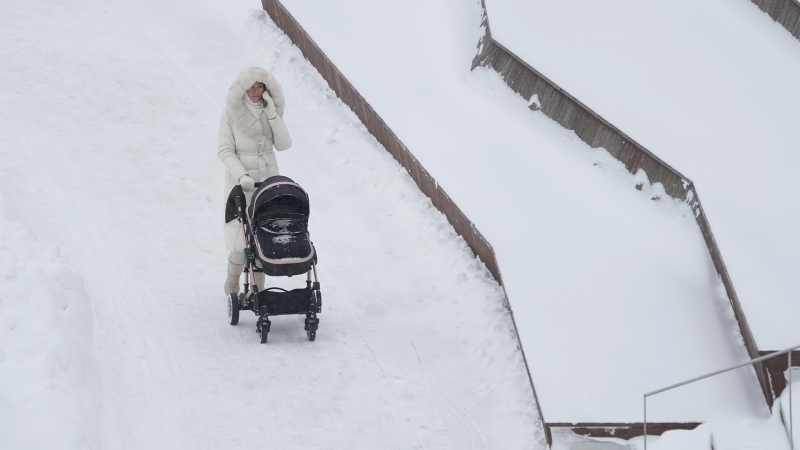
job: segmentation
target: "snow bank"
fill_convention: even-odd
[[[485,0],[493,38],[694,182],[757,344],[763,350],[779,350],[796,344],[800,322],[800,285],[796,279],[800,269],[800,191],[796,186],[796,168],[800,163],[800,82],[800,41],[747,0],[680,0],[665,2],[643,2],[620,0],[598,2],[589,0],[547,1]]]
[[[0,445],[4,450],[29,449],[85,449],[98,447],[97,416],[99,401],[99,380],[90,346],[92,337],[92,315],[82,278],[62,261],[55,246],[37,241],[21,224],[10,219],[8,210],[0,199]]]

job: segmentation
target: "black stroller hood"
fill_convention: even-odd
[[[261,261],[264,272],[272,276],[288,276],[307,272],[316,262],[316,252],[308,234],[309,200],[305,190],[289,178],[284,176],[273,176],[264,181],[254,193],[247,211],[247,217],[254,240],[256,258]]]
[[[305,208],[304,213],[307,217],[309,213],[309,199],[307,193],[296,183],[288,177],[278,175],[269,178],[260,184],[253,194],[252,199],[247,211],[248,217],[251,221],[256,217],[259,209],[280,197],[291,197],[296,199],[305,204]]]

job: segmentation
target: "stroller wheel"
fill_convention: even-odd
[[[309,341],[314,341],[316,337],[316,332],[318,328],[319,320],[314,312],[308,314],[305,320],[305,325],[304,327],[307,332],[307,336]]]
[[[228,311],[229,321],[230,325],[234,325],[238,324],[239,318],[239,303],[238,294],[231,293],[228,298]]]
[[[268,335],[270,328],[271,322],[267,319],[266,321],[263,317],[258,320],[257,328],[260,335],[260,342],[263,344],[267,343]]]

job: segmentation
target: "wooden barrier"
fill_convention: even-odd
[[[800,41],[800,2],[797,0],[750,0],[757,6],[774,20],[780,24],[785,28],[796,38]]]
[[[552,433],[553,429],[562,428],[567,428],[576,434],[589,437],[600,438],[614,438],[627,440],[644,434],[643,423],[546,423],[549,442],[552,443]],[[692,430],[696,428],[701,424],[697,422],[679,423],[648,423],[648,436],[661,435],[666,431],[677,430]]]

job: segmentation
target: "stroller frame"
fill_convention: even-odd
[[[309,341],[315,341],[319,320],[316,315],[321,312],[322,301],[319,281],[315,261],[311,269],[306,272],[306,288],[287,290],[277,287],[265,288],[250,283],[250,274],[265,271],[256,264],[255,249],[255,234],[245,212],[246,200],[243,194],[235,197],[238,219],[241,225],[245,242],[244,293],[230,294],[228,300],[228,314],[230,326],[238,324],[240,310],[251,310],[258,316],[256,331],[260,336],[261,344],[266,343],[271,324],[268,316],[289,315],[297,314],[306,316],[304,327]],[[312,271],[314,280],[312,283]]]

